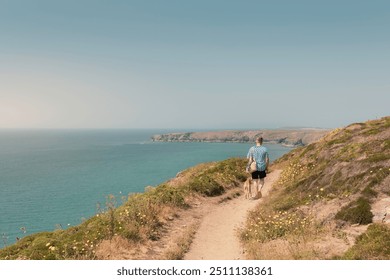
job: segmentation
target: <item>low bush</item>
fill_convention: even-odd
[[[366,232],[359,236],[356,240],[355,245],[350,248],[340,259],[361,260],[390,260],[390,227],[385,224],[373,224],[368,227]]]
[[[368,199],[363,197],[360,197],[360,198],[344,207],[336,214],[335,218],[338,219],[345,221],[350,222],[353,224],[367,224],[372,223],[372,221],[373,215],[371,211],[371,207],[370,203]]]

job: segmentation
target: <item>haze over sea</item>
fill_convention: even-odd
[[[135,192],[143,192],[146,186],[159,184],[175,176],[179,171],[203,162],[222,160],[232,157],[244,157],[252,143],[174,143],[151,142],[150,137],[154,134],[165,133],[169,131],[145,130],[0,130],[0,227],[1,241],[0,248],[13,243],[19,238],[36,232],[47,231],[76,225],[97,212],[99,203],[101,208],[105,207],[107,195],[113,194],[120,203],[122,197]],[[292,148],[268,144],[270,156],[273,161]]]

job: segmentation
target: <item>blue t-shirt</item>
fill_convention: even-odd
[[[254,146],[250,148],[247,157],[248,159],[252,157],[253,157],[256,162],[257,166],[257,170],[261,171],[265,171],[266,169],[266,159],[269,158],[268,151],[266,147],[262,146]]]

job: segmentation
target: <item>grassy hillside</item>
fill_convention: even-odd
[[[283,169],[282,174],[269,199],[250,215],[246,229],[242,232],[241,237],[245,244],[249,258],[264,259],[390,259],[390,230],[387,212],[390,211],[390,140],[390,116],[378,120],[352,124],[345,128],[332,131],[319,141],[292,151],[276,161],[272,168]]]
[[[332,131],[319,141],[306,146],[295,149],[272,164],[271,170],[281,169],[282,173],[277,183],[256,210],[250,213],[246,226],[240,235],[249,259],[390,259],[390,146],[390,116],[379,120],[353,124],[345,128]],[[238,188],[247,177],[245,172],[246,160],[235,158],[223,161],[201,164],[180,173],[175,178],[155,187],[147,187],[145,193],[131,195],[123,199],[120,207],[116,197],[108,197],[104,209],[80,225],[64,230],[38,233],[25,237],[13,245],[0,250],[0,259],[104,259],[124,256],[120,254],[109,256],[112,251],[126,251],[126,258],[139,258],[139,254],[146,248],[150,251],[150,255],[144,254],[144,257],[152,256],[159,257],[155,243],[162,240],[169,233],[167,229],[177,221],[179,227],[184,228],[180,221],[180,214],[195,206],[194,201],[201,197],[225,196]],[[193,225],[188,224],[188,230],[178,237],[177,246],[181,250],[188,248],[194,230]],[[171,250],[167,258],[180,259],[183,252]],[[135,251],[135,255],[128,255],[130,250]]]
[[[130,244],[135,247],[153,240],[158,240],[162,235],[166,225],[173,222],[177,217],[176,213],[190,207],[189,200],[194,196],[217,196],[237,187],[246,179],[245,168],[246,160],[234,158],[219,162],[202,164],[186,170],[182,172],[175,178],[156,187],[148,187],[145,193],[129,195],[121,206],[117,207],[116,197],[108,197],[105,209],[80,225],[64,230],[59,230],[52,232],[42,232],[25,237],[12,246],[0,250],[0,259],[98,259],[106,257],[99,253],[105,243],[120,239],[122,243]]]

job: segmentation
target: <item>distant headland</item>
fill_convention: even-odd
[[[230,130],[218,131],[196,132],[173,133],[154,135],[151,137],[152,141],[161,142],[234,142],[239,143],[254,142],[257,137],[263,137],[265,143],[271,143],[294,147],[304,146],[318,140],[331,130],[326,129],[308,128],[301,129],[280,129],[274,130],[270,129],[264,130]]]

